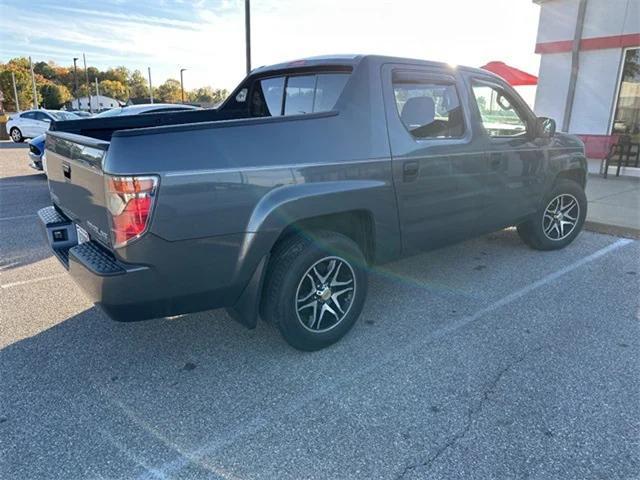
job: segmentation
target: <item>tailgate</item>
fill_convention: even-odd
[[[52,201],[63,213],[86,230],[92,239],[97,241],[106,246],[110,246],[110,230],[108,214],[105,205],[105,189],[102,165],[109,146],[109,142],[83,136],[61,132],[48,132],[46,143],[46,155],[47,173]]]

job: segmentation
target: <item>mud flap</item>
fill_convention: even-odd
[[[235,304],[233,306],[226,309],[227,313],[234,319],[246,327],[252,329],[256,327],[259,313],[259,309],[263,283],[269,258],[267,254],[259,263],[250,280]]]

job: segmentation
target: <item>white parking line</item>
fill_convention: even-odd
[[[43,277],[9,283],[0,285],[0,289],[5,289],[12,288],[18,286],[34,283],[50,280],[66,276],[68,274],[63,273],[59,274]]]
[[[0,221],[6,221],[23,219],[28,218],[36,217],[36,215],[34,214],[28,214],[30,215],[25,215],[9,217],[0,217]]]
[[[179,472],[191,462],[206,468],[211,468],[206,458],[243,436],[250,436],[282,418],[310,404],[315,400],[339,390],[355,382],[358,377],[374,370],[381,365],[396,360],[401,360],[420,343],[430,343],[473,323],[485,315],[509,304],[535,290],[551,283],[561,277],[622,247],[635,241],[628,239],[621,239],[607,246],[510,294],[496,301],[472,314],[451,323],[423,337],[417,337],[402,347],[391,351],[374,362],[339,381],[322,388],[306,392],[281,410],[274,409],[263,411],[261,415],[244,421],[239,427],[221,432],[216,439],[196,449],[182,448],[173,442],[169,445],[179,453],[178,459],[168,461],[141,474],[137,479],[165,478]],[[157,436],[161,438],[158,432],[151,431]]]

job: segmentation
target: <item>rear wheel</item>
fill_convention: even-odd
[[[275,324],[287,342],[295,348],[308,351],[321,349],[339,340],[351,329],[361,312],[367,292],[367,276],[365,259],[358,245],[346,236],[333,232],[315,232],[308,236],[296,236],[285,240],[275,249],[268,274],[263,306],[263,313],[267,320]]]
[[[540,210],[526,222],[517,227],[517,231],[524,242],[534,249],[545,250],[551,250],[563,248],[573,241],[581,231],[586,217],[587,207],[587,201],[584,190],[581,185],[574,181],[566,179],[559,179],[546,197]]]
[[[16,143],[20,143],[24,141],[24,138],[21,132],[17,127],[13,127],[10,131],[10,135],[12,140]]]

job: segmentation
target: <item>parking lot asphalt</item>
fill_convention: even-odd
[[[343,341],[323,351],[305,354],[289,348],[269,324],[248,331],[220,311],[135,323],[115,323],[89,302],[50,253],[40,236],[34,212],[49,202],[45,177],[27,168],[27,150],[4,142],[0,151],[0,479],[204,479],[506,479],[636,479],[640,470],[640,242],[585,231],[565,250],[543,253],[526,248],[513,228],[387,265],[372,271],[369,297],[360,321]]]

